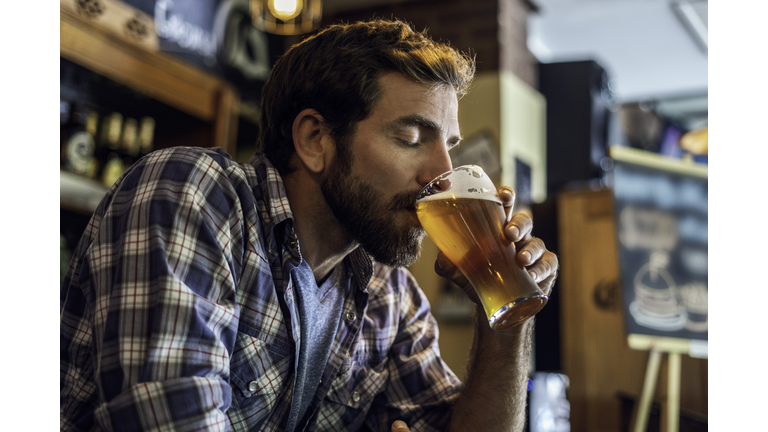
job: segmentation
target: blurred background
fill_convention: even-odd
[[[259,129],[261,88],[276,60],[291,46],[328,24],[378,18],[399,18],[477,59],[477,76],[470,93],[460,101],[459,119],[465,142],[452,153],[454,165],[473,163],[483,166],[497,184],[511,185],[517,192],[517,209],[533,216],[535,232],[560,259],[562,269],[551,300],[538,315],[530,373],[537,383],[530,395],[528,431],[624,431],[634,426],[649,358],[648,337],[672,338],[683,365],[671,368],[663,355],[657,384],[650,397],[647,430],[707,430],[708,409],[707,326],[708,6],[707,0],[302,0],[60,0],[60,111],[61,115],[60,230],[62,275],[90,217],[107,188],[139,157],[154,150],[179,145],[222,147],[242,163],[250,158]],[[471,306],[455,287],[437,277],[432,268],[437,249],[427,238],[422,257],[411,269],[428,297],[440,327],[440,349],[446,363],[463,379],[472,341]],[[665,422],[671,408],[678,413],[678,425],[670,426]],[[666,386],[678,381],[679,390]]]

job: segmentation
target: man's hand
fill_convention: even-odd
[[[391,432],[410,432],[410,430],[405,422],[398,420],[394,422],[393,423],[391,427]]]
[[[503,203],[508,223],[504,226],[504,234],[506,239],[514,243],[516,251],[516,260],[524,266],[546,296],[550,294],[556,277],[559,266],[558,260],[555,254],[547,250],[543,242],[539,239],[531,236],[531,232],[533,225],[531,218],[525,213],[518,213],[510,217],[514,204],[515,195],[511,188],[504,186],[498,189],[497,194]],[[480,300],[472,286],[458,268],[440,251],[435,264],[435,270],[437,274],[450,280],[460,287],[474,303],[479,304]]]

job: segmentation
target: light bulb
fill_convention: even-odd
[[[273,16],[281,20],[286,21],[294,18],[300,14],[302,7],[302,0],[268,0],[268,7]]]

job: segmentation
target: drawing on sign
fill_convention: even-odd
[[[708,330],[708,292],[707,285],[702,282],[692,282],[679,288],[679,294],[687,313],[687,319],[685,324],[685,328],[691,331],[698,332],[702,332]]]
[[[628,206],[621,211],[621,225],[620,240],[624,246],[630,249],[640,248],[653,249],[673,250],[677,243],[678,236],[677,229],[674,218],[670,214],[655,210],[637,209],[638,208]]]
[[[664,251],[656,251],[651,254],[649,263],[642,266],[635,275],[634,282],[635,299],[630,305],[630,312],[637,322],[642,325],[660,330],[672,331],[682,329],[686,320],[685,310],[679,303],[676,292],[676,285],[674,279],[665,268],[669,261],[668,253]]]
[[[685,329],[695,332],[702,332],[707,330],[708,323],[707,312],[708,293],[706,283],[697,281],[678,287],[673,277],[667,270],[670,260],[670,253],[676,249],[680,237],[702,236],[700,230],[685,227],[697,224],[689,217],[677,222],[671,214],[655,210],[639,209],[628,205],[621,211],[619,239],[622,245],[629,250],[638,249],[646,249],[650,250],[648,262],[639,268],[633,279],[633,287],[635,298],[629,305],[629,312],[638,324],[646,327],[664,331],[675,331]],[[689,272],[707,275],[707,253],[698,249],[685,247],[680,250],[681,262]],[[698,234],[679,235],[679,230],[687,230]]]

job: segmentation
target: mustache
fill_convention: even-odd
[[[398,194],[394,196],[391,202],[390,206],[390,210],[412,209],[421,191],[421,189],[417,190],[404,192]]]

